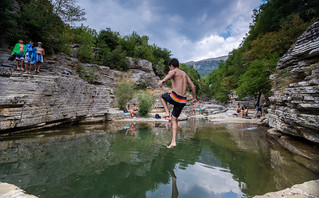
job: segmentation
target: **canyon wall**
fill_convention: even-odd
[[[273,91],[273,96],[269,98],[271,103],[271,107],[268,114],[269,126],[283,133],[304,138],[313,142],[319,143],[319,78],[319,22],[315,22],[300,36],[296,42],[280,60],[277,64],[277,70],[275,74],[270,77],[274,83],[272,91]]]
[[[90,64],[82,64],[75,58],[62,54],[50,57],[45,59],[45,63],[38,74],[34,73],[28,74],[15,70],[14,62],[8,62],[7,59],[10,53],[0,50],[0,54],[2,65],[0,65],[0,132],[14,131],[46,127],[69,123],[77,123],[98,122],[107,120],[107,113],[114,99],[114,88],[118,82],[125,80],[137,85],[141,83],[148,88],[154,88],[159,79],[152,70],[152,64],[144,60],[135,60],[129,59],[131,69],[126,72],[113,70],[106,66],[102,66]],[[96,75],[89,83],[81,78],[77,69],[80,64],[82,68],[90,68]]]

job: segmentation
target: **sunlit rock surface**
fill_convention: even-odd
[[[267,193],[267,194],[260,196],[256,196],[253,198],[309,198],[318,197],[319,195],[319,180],[314,180],[312,181],[306,182],[302,184],[298,184],[286,189],[276,192]]]
[[[36,198],[36,196],[26,194],[22,189],[18,188],[18,187],[11,184],[5,183],[1,183],[0,181],[0,197],[3,198]]]

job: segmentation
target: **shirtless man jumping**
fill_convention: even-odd
[[[159,81],[158,84],[159,87],[162,87],[164,81],[171,80],[172,86],[172,92],[170,93],[163,93],[161,97],[161,101],[166,113],[163,117],[169,117],[171,116],[172,119],[172,139],[171,144],[166,148],[172,148],[176,146],[177,124],[177,120],[183,108],[186,104],[187,100],[186,96],[186,92],[187,84],[191,87],[192,91],[193,98],[193,102],[194,106],[197,102],[196,95],[196,88],[195,86],[185,72],[179,69],[179,61],[175,58],[174,58],[169,61],[168,65],[170,70],[168,74],[164,79]],[[167,102],[174,105],[174,107],[172,113],[172,117],[170,113],[168,109]]]

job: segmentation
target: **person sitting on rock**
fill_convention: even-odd
[[[24,58],[26,51],[26,47],[23,43],[23,40],[21,39],[19,39],[17,44],[15,46],[12,52],[12,55],[15,55],[17,70],[24,70],[23,68]],[[21,66],[19,69],[19,61],[21,61]]]
[[[242,106],[241,109],[240,115],[242,119],[244,116],[244,109],[245,111],[244,106]]]
[[[128,109],[130,109],[130,105],[129,104],[123,109],[124,115],[130,115],[130,116],[132,119],[132,115],[130,110]]]
[[[132,111],[131,115],[132,113],[132,117],[136,117],[137,116],[137,112],[138,108],[137,108],[136,104],[133,104]]]
[[[243,116],[243,117],[247,118],[248,116],[248,107],[247,109],[246,105],[244,105]]]
[[[239,102],[238,105],[236,109],[236,113],[237,117],[239,115],[241,115],[241,107]]]

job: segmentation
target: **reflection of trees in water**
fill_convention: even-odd
[[[19,185],[29,193],[62,196],[66,192],[70,192],[77,197],[97,193],[92,189],[97,189],[106,196],[116,195],[120,195],[132,197],[143,197],[147,191],[156,189],[159,184],[168,183],[169,181],[168,169],[174,169],[177,163],[183,160],[183,165],[194,164],[196,159],[191,156],[198,156],[198,149],[190,149],[181,144],[181,148],[173,151],[169,151],[161,145],[169,141],[170,134],[165,127],[157,137],[148,126],[141,126],[138,130],[138,137],[134,138],[123,138],[123,132],[115,133],[100,132],[94,133],[94,129],[90,129],[92,133],[75,133],[76,130],[71,130],[67,133],[63,135],[52,134],[50,135],[41,135],[30,138],[18,139],[10,143],[1,142],[0,157],[0,180]],[[69,189],[67,190],[61,188],[61,184]],[[17,176],[21,182],[17,184]],[[184,154],[179,154],[182,150]],[[68,186],[68,185],[72,186],[71,190]],[[45,188],[45,192],[40,192]]]
[[[107,198],[115,195],[127,197],[146,197],[145,192],[156,190],[159,185],[169,183],[170,177],[166,170],[174,170],[177,164],[179,169],[184,169],[190,165],[194,165],[197,161],[208,165],[221,167],[229,170],[240,184],[245,183],[247,187],[242,191],[249,195],[261,194],[266,191],[273,190],[278,186],[277,181],[287,184],[301,180],[295,177],[291,181],[292,170],[298,168],[280,147],[271,146],[279,158],[283,156],[285,161],[281,162],[269,154],[270,147],[262,136],[255,136],[250,133],[240,131],[240,135],[236,135],[236,131],[226,132],[226,125],[207,125],[196,120],[195,127],[193,122],[180,122],[181,127],[178,133],[178,146],[172,150],[166,149],[165,145],[169,142],[171,133],[164,127],[153,128],[148,125],[137,125],[137,134],[134,138],[125,136],[122,130],[116,134],[108,127],[103,125],[84,127],[70,127],[63,135],[51,134],[7,141],[0,141],[0,180],[18,185],[25,189],[28,193],[60,196],[64,196],[66,192],[78,197],[90,196],[95,197],[102,195]],[[246,147],[239,146],[252,141],[256,142]],[[273,170],[268,167],[276,165],[282,168]],[[301,170],[299,175],[306,170]],[[42,189],[47,189],[43,193]],[[20,179],[21,183],[16,182]],[[277,178],[276,182],[273,177]]]

